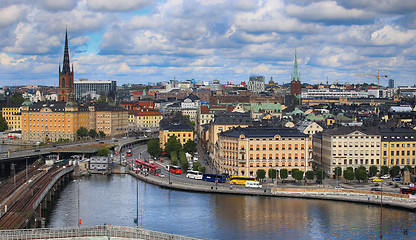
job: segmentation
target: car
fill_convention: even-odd
[[[375,176],[371,176],[373,177],[369,177],[369,180],[377,179],[379,177]]]
[[[384,179],[374,178],[376,179],[372,179],[372,182],[382,182],[383,180]]]
[[[100,144],[104,144],[104,142],[102,141],[99,142]]]
[[[381,191],[381,189],[379,188],[371,188],[371,191]]]
[[[96,142],[99,142],[99,139],[95,139]]]
[[[52,147],[56,147],[56,145],[52,145]]]
[[[114,142],[118,142],[117,138],[116,140],[115,138]]]
[[[165,178],[165,175],[164,174],[160,174],[159,177],[164,178]]]
[[[380,177],[382,179],[388,179],[391,177],[389,176],[391,175],[387,174]]]
[[[40,149],[35,149],[34,152],[40,152]]]
[[[335,189],[345,189],[343,187],[339,186],[335,186]]]
[[[399,177],[395,177],[394,179],[393,177],[393,181],[401,181],[403,180]]]

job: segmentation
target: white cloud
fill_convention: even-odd
[[[81,36],[79,37],[73,38],[69,40],[70,44],[79,45],[81,45],[91,40],[92,39],[88,36]]]
[[[88,0],[88,7],[93,10],[98,11],[131,11],[140,9],[153,3],[153,1],[151,0],[118,0],[114,1],[108,0]]]
[[[313,21],[322,20],[338,21],[347,22],[353,22],[359,20],[361,21],[371,19],[374,14],[368,11],[364,11],[359,9],[347,9],[343,7],[338,5],[335,1],[323,1],[321,2],[314,2],[306,6],[291,5],[287,6],[286,11],[290,16],[308,20],[315,20]]]
[[[24,5],[13,5],[8,7],[2,8],[0,8],[0,27],[8,26],[9,25],[15,23],[22,18],[27,9]]]
[[[41,4],[45,9],[52,10],[69,10],[75,7],[76,5],[76,1],[74,0],[41,0]]]
[[[416,34],[416,30],[408,30],[403,31],[397,27],[393,27],[389,25],[385,25],[382,29],[376,31],[371,34],[371,42],[376,45],[382,46],[383,45],[404,45],[409,43],[413,43],[415,42]]]
[[[6,53],[0,53],[0,64],[8,66],[7,65],[17,66],[19,63],[23,63],[28,59],[26,58],[18,58],[16,59],[7,55]]]

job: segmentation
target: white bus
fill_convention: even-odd
[[[188,170],[186,176],[188,178],[193,179],[202,180],[203,175],[202,173],[198,171]]]

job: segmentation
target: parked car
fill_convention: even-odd
[[[371,191],[381,191],[381,189],[379,188],[371,188]]]
[[[40,149],[35,149],[34,152],[40,152]]]
[[[388,179],[391,177],[389,176],[391,175],[387,174],[380,177],[382,179]]]
[[[345,189],[343,187],[339,186],[335,186],[335,189]]]
[[[399,177],[395,177],[394,179],[393,177],[393,181],[401,181],[403,180]]]
[[[376,179],[372,179],[372,182],[382,182],[383,180],[384,179],[374,178]]]

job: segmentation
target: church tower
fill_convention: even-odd
[[[291,95],[293,95],[297,97],[299,97],[301,93],[301,88],[300,75],[298,70],[297,57],[296,50],[295,52],[294,69],[294,71],[292,76],[291,85],[291,90],[290,88]]]
[[[58,101],[61,101],[68,102],[70,98],[70,96],[74,94],[74,78],[73,65],[72,68],[72,72],[70,68],[69,55],[69,50],[68,46],[67,29],[66,31],[65,41],[64,56],[62,70],[61,72],[61,67],[59,64],[59,78],[58,97]]]

